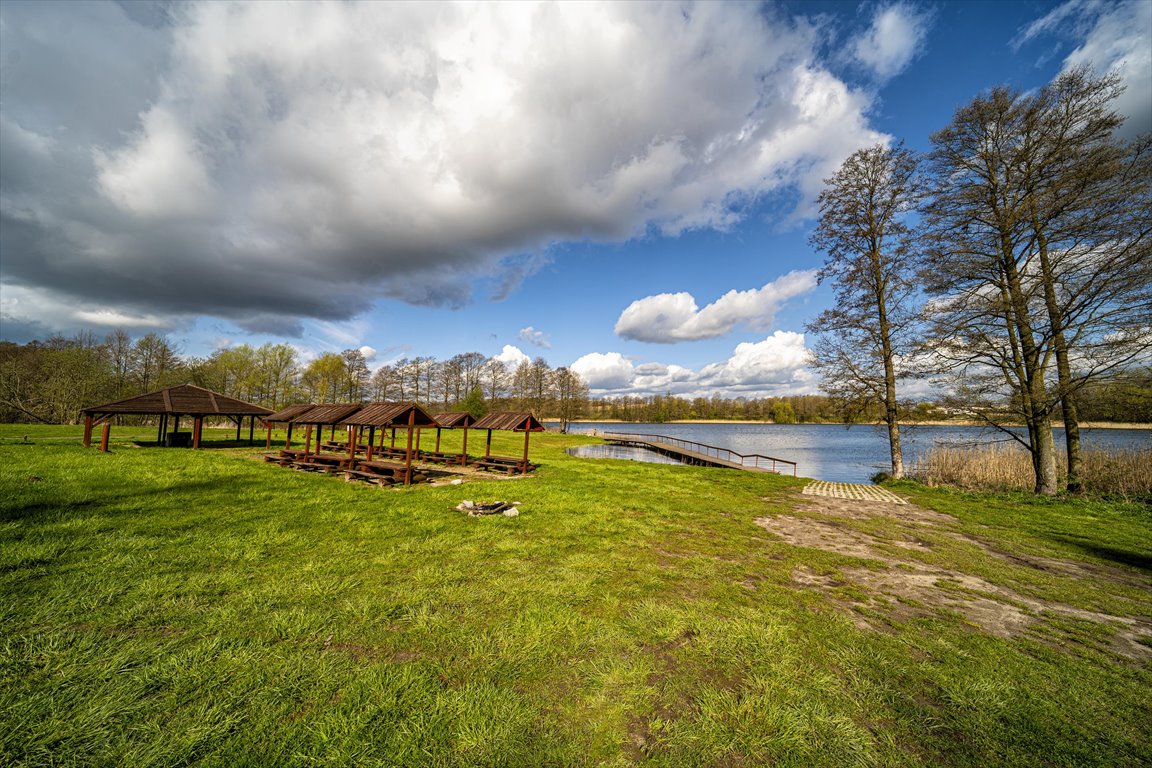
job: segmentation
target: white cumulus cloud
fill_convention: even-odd
[[[1068,0],[1023,29],[1013,43],[1016,48],[1033,39],[1044,36],[1070,39],[1076,47],[1064,59],[1064,71],[1086,65],[1099,75],[1112,70],[1119,75],[1126,91],[1114,102],[1114,108],[1128,119],[1121,132],[1129,138],[1152,130],[1152,3],[1147,0],[1122,0],[1118,2],[1106,2],[1102,0]]]
[[[760,342],[739,344],[727,360],[709,364],[697,370],[673,364],[654,362],[637,363],[616,352],[586,354],[571,364],[571,368],[587,382],[594,396],[675,394],[687,397],[707,397],[712,395],[757,397],[814,392],[818,385],[816,375],[808,368],[809,356],[803,333],[777,331]]]
[[[615,351],[608,353],[591,353],[584,355],[571,364],[570,369],[581,376],[591,389],[598,391],[624,390],[630,388],[636,375],[633,363]]]
[[[685,292],[660,294],[636,300],[623,311],[614,327],[620,337],[647,342],[668,343],[715,338],[729,333],[740,323],[757,330],[766,330],[772,325],[776,311],[788,300],[810,291],[817,286],[816,270],[792,271],[758,289],[740,291],[732,290],[700,310],[692,294]]]
[[[504,345],[501,352],[497,355],[494,355],[495,359],[503,363],[508,370],[515,370],[521,363],[531,362],[531,358],[520,349],[512,345]]]
[[[922,50],[931,22],[931,15],[921,9],[905,3],[877,7],[870,27],[851,44],[852,56],[860,63],[867,67],[882,81],[888,80],[901,73]]]

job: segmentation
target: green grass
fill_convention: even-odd
[[[109,455],[79,447],[79,427],[0,426],[0,765],[256,766],[721,765],[843,766],[1136,765],[1152,763],[1152,672],[1148,664],[1114,654],[1107,624],[1051,615],[1017,638],[993,637],[952,612],[923,610],[908,617],[869,607],[880,630],[858,628],[845,604],[869,595],[852,582],[823,593],[792,581],[800,566],[833,578],[877,562],[787,544],[752,521],[775,514],[810,515],[795,506],[803,480],[738,472],[567,457],[562,449],[593,438],[534,434],[531,455],[543,465],[531,478],[383,490],[263,464],[247,446],[197,451],[146,447],[154,429],[115,427]],[[933,546],[912,556],[927,565],[951,568],[1039,599],[1148,621],[1152,608],[1152,513],[1137,505],[957,493],[908,485],[896,488],[926,507],[955,516],[957,522],[915,535]],[[1017,558],[1063,558],[1127,577],[1086,579],[988,555],[973,539]],[[463,499],[521,501],[520,517],[470,518],[452,508]],[[876,519],[837,522],[880,538],[909,535],[909,523]],[[497,433],[492,452],[517,456],[522,438]],[[470,434],[470,449],[483,451],[483,434]]]

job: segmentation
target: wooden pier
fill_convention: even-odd
[[[664,435],[606,432],[600,436],[608,443],[614,445],[643,448],[677,460],[686,465],[718,467],[748,471],[782,474],[781,470],[791,469],[794,477],[797,473],[797,466],[795,462],[759,454],[741,454],[728,449]]]

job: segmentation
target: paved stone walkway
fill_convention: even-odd
[[[803,490],[803,494],[853,500],[872,501],[901,504],[906,504],[907,502],[881,486],[820,481],[810,482]]]

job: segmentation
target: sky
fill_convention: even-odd
[[[596,395],[765,396],[816,392],[805,325],[834,302],[832,291],[815,279],[824,257],[808,244],[822,182],[856,149],[899,141],[920,152],[961,106],[995,85],[1033,91],[1074,65],[1118,72],[1127,89],[1116,105],[1128,137],[1152,130],[1152,0],[699,3],[655,2],[496,3],[7,1],[0,3],[0,338],[20,342],[81,332],[165,333],[184,355],[203,356],[233,344],[291,343],[303,358],[360,347],[374,367],[417,355],[442,359],[473,350],[514,363],[538,356],[581,373]]]

